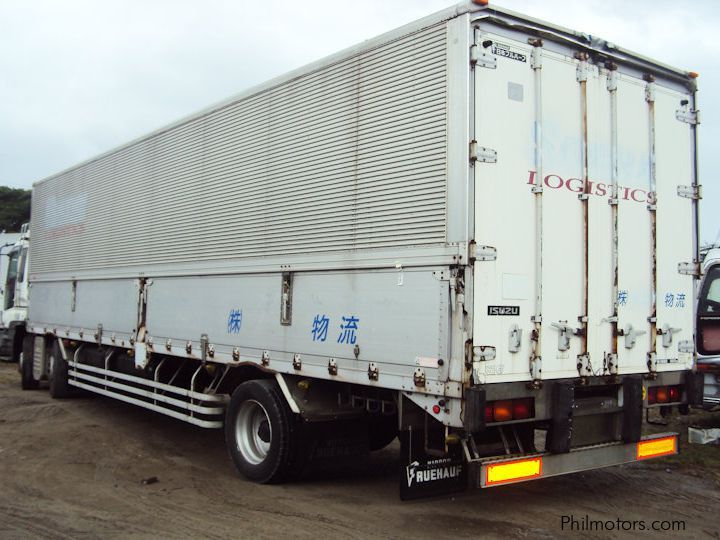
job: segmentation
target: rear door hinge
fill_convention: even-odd
[[[680,185],[676,187],[678,196],[695,200],[698,200],[702,198],[701,189],[701,185]]]
[[[645,98],[646,102],[651,103],[655,102],[656,98],[655,83],[653,82],[648,82],[645,88]]]
[[[530,67],[534,70],[542,69],[542,46],[535,46],[532,50],[531,54],[531,58]]]
[[[678,264],[678,273],[685,275],[690,275],[696,278],[700,278],[702,274],[699,262],[682,262]]]
[[[491,361],[495,360],[496,356],[496,348],[493,346],[473,346],[473,359],[475,362],[482,361]]]
[[[591,376],[593,374],[591,366],[590,357],[588,353],[584,353],[577,356],[577,369],[580,376],[583,377]]]
[[[470,159],[471,162],[491,163],[497,163],[497,153],[495,150],[488,148],[479,146],[476,140],[472,140],[469,147]]]
[[[688,108],[682,108],[677,110],[676,111],[676,119],[682,122],[694,125],[700,124],[700,110],[692,110]]]
[[[576,80],[579,82],[583,82],[587,81],[589,73],[589,68],[587,60],[580,60],[577,65],[576,72]]]
[[[487,48],[482,48],[477,45],[472,45],[470,48],[470,62],[472,66],[493,69],[497,69],[497,58],[489,52]]]
[[[497,252],[496,248],[489,246],[478,245],[473,243],[469,246],[470,256],[470,260],[479,261],[495,261],[497,258]]]

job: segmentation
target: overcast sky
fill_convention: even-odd
[[[0,185],[29,188],[33,182],[282,73],[453,4],[452,0],[365,0],[359,3],[322,0],[249,2],[244,0],[0,0]],[[720,191],[713,162],[719,151],[720,42],[717,37],[720,26],[717,1],[624,0],[502,0],[496,4],[606,39],[679,68],[700,72],[699,104],[702,111],[700,177],[704,192],[701,232],[704,241],[713,241],[720,230]]]

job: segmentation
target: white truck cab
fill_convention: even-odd
[[[18,239],[4,250],[2,254],[8,257],[7,266],[2,278],[2,311],[0,311],[0,355],[8,357],[15,362],[19,360],[26,324],[28,308],[28,296],[29,288],[27,271],[29,255],[29,225],[24,223]]]
[[[704,396],[703,403],[706,408],[711,408],[720,404],[720,248],[714,247],[707,252],[703,264],[703,272],[704,278],[700,288],[697,307],[697,346],[699,358],[698,363],[698,370],[704,374]]]

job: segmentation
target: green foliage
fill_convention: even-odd
[[[29,222],[30,218],[31,190],[18,189],[2,186],[0,186],[0,231],[4,230],[7,232],[18,232],[23,223]]]

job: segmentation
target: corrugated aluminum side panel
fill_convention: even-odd
[[[447,74],[446,23],[398,39],[232,103],[37,184],[33,196],[32,274],[192,261],[386,247],[439,244],[446,241],[447,143]]]

